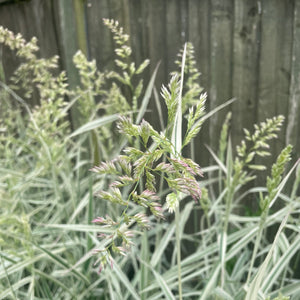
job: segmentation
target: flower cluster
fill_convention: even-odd
[[[264,122],[262,122],[258,125],[254,125],[255,130],[252,136],[247,129],[244,129],[245,135],[245,140],[242,140],[240,146],[237,146],[237,152],[238,156],[235,160],[234,165],[234,172],[235,170],[234,180],[235,182],[244,183],[255,178],[256,177],[247,177],[247,172],[242,170],[246,167],[253,170],[264,170],[267,168],[263,165],[253,164],[255,156],[264,157],[270,155],[268,141],[272,139],[277,137],[277,133],[280,129],[284,120],[284,116],[280,115],[279,116],[268,119]]]
[[[105,249],[106,253],[125,254],[126,250],[131,245],[130,236],[126,236],[125,232],[136,224],[141,230],[150,228],[150,219],[146,215],[151,215],[158,219],[164,219],[164,210],[156,189],[158,179],[165,182],[169,190],[165,203],[167,209],[170,213],[174,212],[184,194],[197,201],[201,199],[201,189],[196,178],[204,175],[196,162],[181,155],[182,148],[189,144],[199,131],[204,121],[206,94],[201,94],[201,88],[195,82],[199,75],[192,62],[193,58],[193,49],[189,47],[190,54],[189,63],[191,77],[188,86],[190,90],[194,87],[193,92],[182,95],[180,89],[183,79],[178,73],[174,73],[168,85],[162,87],[161,94],[165,102],[168,112],[168,120],[166,128],[161,132],[156,131],[147,121],[134,121],[132,117],[121,116],[117,125],[118,132],[127,138],[129,144],[118,157],[110,161],[103,162],[91,169],[95,173],[109,176],[110,183],[108,188],[95,194],[102,199],[120,205],[123,209],[120,217],[113,221],[109,217],[104,218],[100,217],[94,220],[97,224],[111,229],[112,235],[100,235],[110,240]],[[116,43],[122,45],[127,41],[127,37],[114,21],[105,20],[105,24],[109,27],[114,34]],[[183,144],[174,142],[174,127],[178,128],[181,136],[182,119],[177,117],[178,111],[184,112],[188,110],[186,131],[183,137],[176,134],[179,140],[183,139]],[[131,49],[122,46],[117,52],[120,59],[129,58]],[[130,215],[128,207],[136,206],[140,207],[140,212],[134,215]],[[119,59],[116,64],[124,70],[123,74],[126,78],[128,65],[123,64]],[[102,267],[108,260],[107,256],[101,262]],[[134,74],[135,70],[134,66],[130,66],[133,71],[129,74]],[[125,84],[125,81],[118,77],[117,79]],[[178,109],[180,104],[183,110]]]
[[[108,260],[107,257],[112,252],[116,254],[125,254],[131,243],[130,238],[134,235],[131,230],[129,235],[127,229],[135,224],[142,229],[150,229],[150,224],[149,219],[146,215],[147,212],[159,219],[164,219],[164,213],[161,202],[156,190],[156,180],[161,177],[164,178],[169,188],[172,192],[167,195],[166,200],[167,209],[172,213],[178,204],[179,192],[190,196],[196,201],[201,198],[201,190],[197,178],[204,176],[198,164],[193,161],[178,154],[173,158],[174,147],[168,138],[154,130],[150,124],[144,120],[139,125],[135,125],[130,118],[121,117],[118,123],[119,131],[126,135],[137,138],[141,146],[140,148],[127,146],[123,151],[123,154],[110,161],[100,163],[100,165],[93,167],[91,171],[103,175],[109,175],[111,182],[108,190],[97,191],[96,196],[102,199],[119,205],[124,208],[122,215],[118,220],[112,220],[109,216],[96,218],[93,222],[100,225],[111,229],[112,235],[101,234],[101,237],[111,240],[105,250],[107,253],[101,262],[102,268]],[[132,216],[127,213],[128,207],[133,203],[141,207],[141,212]],[[126,193],[124,191],[125,189],[131,191]],[[140,190],[141,186],[145,188]],[[144,150],[141,149],[143,144]]]

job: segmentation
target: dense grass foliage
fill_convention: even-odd
[[[80,79],[75,89],[68,88],[66,74],[58,71],[58,58],[37,58],[38,48],[36,39],[27,42],[20,36],[0,27],[0,43],[15,52],[21,63],[8,84],[0,83],[0,299],[265,299],[300,299],[299,257],[300,250],[299,197],[300,169],[297,162],[289,163],[293,146],[287,145],[277,157],[273,157],[274,165],[260,186],[249,185],[266,166],[256,163],[272,153],[269,144],[285,121],[281,115],[244,129],[244,138],[234,150],[230,140],[230,113],[226,117],[220,136],[219,150],[207,147],[215,163],[201,167],[185,154],[194,152],[193,141],[209,117],[235,100],[230,100],[210,112],[205,111],[206,96],[199,84],[199,73],[195,66],[193,47],[188,42],[178,54],[178,70],[173,72],[167,85],[162,85],[160,95],[153,93],[162,128],[158,130],[143,118],[154,89],[156,69],[148,84],[144,85],[141,74],[150,62],[146,60],[138,67],[131,59],[132,50],[128,45],[129,38],[116,21],[103,20],[115,40],[115,70],[97,71],[96,61],[90,61],[79,51],[73,58]],[[29,107],[25,101],[34,94],[40,97],[40,106]],[[167,110],[167,120],[162,120],[163,110]],[[291,190],[285,188],[288,181]]]

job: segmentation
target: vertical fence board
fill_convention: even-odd
[[[210,54],[210,31],[209,20],[210,6],[208,0],[201,1],[201,6],[198,0],[188,0],[188,39],[194,46],[195,52],[195,58],[197,63],[197,67],[201,74],[200,79],[200,84],[202,88],[203,86],[205,92],[208,92],[209,84],[210,61],[208,58]],[[199,138],[195,139],[194,142],[195,148],[196,150],[194,154],[197,161],[202,165],[206,165],[209,158],[209,153],[205,147],[204,142],[210,145],[209,136],[209,121],[206,121],[200,133]]]
[[[109,0],[105,0],[99,1],[88,0],[86,4],[86,15],[87,19],[86,21],[88,40],[88,47],[91,58],[96,59],[98,68],[102,71],[106,68],[109,68],[113,66],[113,61],[115,56],[113,43],[112,38],[110,32],[103,24],[103,18],[111,18],[109,7]]]
[[[145,59],[147,58],[147,53],[144,48],[146,36],[146,29],[145,31],[147,25],[143,15],[143,5],[141,1],[130,0],[128,1],[129,11],[129,23],[131,39],[131,46],[133,50],[132,56],[134,61],[138,65]]]
[[[167,46],[166,41],[166,20],[165,16],[166,14],[165,5],[166,5],[164,1],[155,0],[147,2],[146,7],[148,22],[148,26],[147,28],[149,33],[148,35],[149,39],[148,44],[149,57],[152,57],[151,74],[158,62],[161,62],[160,69],[158,73],[156,82],[166,82],[168,78],[167,73],[167,56],[166,50]]]
[[[275,153],[280,153],[281,149],[285,146],[285,135],[288,118],[289,95],[290,82],[291,58],[293,38],[292,34],[288,34],[293,31],[293,19],[288,17],[293,15],[294,6],[293,1],[278,1],[277,8],[280,14],[277,24],[279,24],[278,28],[277,26],[278,42],[276,47],[278,64],[277,71],[277,78],[275,87],[276,91],[276,101],[275,105],[276,109],[275,115],[283,114],[286,118],[281,131],[278,136],[278,140],[274,144],[275,149]]]
[[[148,47],[149,58],[151,59],[150,74],[152,74],[156,66],[160,61],[160,66],[156,78],[156,86],[159,92],[162,84],[166,84],[168,81],[167,63],[167,59],[166,28],[166,1],[154,0],[152,1],[147,1],[145,4],[145,10],[147,13],[148,30],[149,34]],[[159,123],[156,117],[156,114],[150,113],[147,117],[155,126],[159,127]],[[149,109],[153,112],[157,111],[156,110],[154,101],[149,102]],[[164,104],[161,106],[164,107]]]
[[[180,1],[176,0],[167,0],[166,3],[166,11],[168,12],[166,15],[166,36],[165,34],[167,53],[168,53],[167,60],[167,72],[178,70],[178,66],[175,66],[174,62],[178,59],[177,54],[181,47],[182,42],[181,35],[181,18],[180,5]]]
[[[232,24],[233,16],[232,14],[233,10],[232,1],[218,0],[211,2],[211,11],[210,20],[211,32],[210,36],[211,40],[211,47],[210,64],[211,68],[210,77],[210,88],[209,92],[210,108],[212,109],[223,103],[232,96],[231,82],[232,66]],[[210,118],[210,137],[211,141],[210,145],[215,149],[218,147],[219,135],[221,128],[227,108]]]
[[[289,108],[287,124],[286,135],[286,144],[291,144],[295,145],[294,154],[296,158],[299,157],[300,149],[300,134],[299,136],[300,128],[300,124],[299,120],[300,116],[300,2],[296,0],[294,9],[293,20],[293,45],[291,59],[291,70],[290,87]]]
[[[259,93],[257,101],[257,119],[259,122],[279,114],[284,114],[287,112],[288,98],[288,79],[285,73],[287,65],[283,57],[285,53],[290,51],[290,46],[286,43],[284,35],[289,27],[289,23],[285,19],[285,11],[289,2],[287,0],[284,4],[281,0],[269,1],[261,1],[262,17],[260,54],[259,77],[258,87]],[[274,162],[277,156],[284,145],[284,128],[278,134],[278,139],[270,141],[270,151],[272,155],[269,157],[255,159],[257,163],[263,163],[269,166]],[[261,183],[264,173],[256,180]]]
[[[85,7],[84,0],[73,0],[75,13],[76,22],[76,26],[78,45],[79,49],[88,57],[88,52],[87,39],[86,28]]]
[[[210,39],[209,13],[209,1],[202,1],[200,6],[198,0],[189,0],[188,5],[188,40],[194,45],[195,51],[195,57],[197,62],[197,66],[201,74],[201,84],[207,91],[209,84],[209,75],[210,67],[208,58],[210,53],[210,49],[209,45]]]
[[[259,29],[260,15],[257,1],[252,0],[243,2],[235,0],[234,5],[234,31],[233,54],[232,95],[237,98],[237,100],[232,107],[233,116],[231,132],[233,144],[239,144],[244,135],[242,128],[247,128],[256,121],[256,112],[255,108],[256,100],[256,89],[253,87],[257,84],[258,66],[259,54],[258,50],[259,42]]]
[[[28,42],[32,37],[36,37],[38,40],[38,46],[40,47],[39,54],[40,56],[48,58],[54,55],[59,55],[59,49],[57,45],[57,38],[53,16],[52,1],[35,0],[35,1],[16,3],[11,3],[0,6],[0,25],[4,26],[15,33],[21,33]],[[17,56],[5,47],[3,49],[3,65],[6,81],[10,78],[14,71],[20,63],[20,60],[16,57]],[[28,100],[29,104],[35,105],[39,103],[39,100],[36,96]]]
[[[79,77],[78,72],[75,67],[73,61],[73,57],[79,48],[77,39],[76,22],[75,13],[73,4],[73,0],[68,0],[64,1],[54,0],[54,9],[57,29],[59,38],[58,40],[60,48],[60,56],[62,60],[63,69],[66,70],[67,75],[68,79],[68,83],[71,89],[75,89],[78,84],[79,86]],[[79,112],[75,104],[71,109],[71,116],[73,128],[78,128],[80,125]]]
[[[268,1],[262,1],[262,15],[261,38],[261,47],[259,79],[259,90],[258,109],[257,114],[259,122],[263,120],[270,115],[276,115],[276,106],[274,105],[276,100],[277,71],[278,65],[277,54],[278,56],[277,48],[279,40],[278,37],[278,23],[279,12],[274,5],[274,1]]]
[[[262,16],[261,23],[261,36],[260,49],[259,74],[257,108],[257,122],[262,122],[268,117],[276,115],[276,101],[277,93],[276,91],[278,63],[277,58],[278,52],[276,52],[279,41],[277,31],[279,12],[273,4],[275,2],[267,0],[268,1],[261,1],[261,12]],[[271,146],[272,157],[256,157],[254,161],[258,164],[271,165],[275,155],[276,155],[274,147],[274,140],[269,143]],[[255,183],[260,186],[264,184],[264,180],[266,173],[266,171],[259,173]]]

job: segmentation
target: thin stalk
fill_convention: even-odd
[[[231,212],[233,199],[235,192],[235,190],[238,184],[241,172],[240,170],[234,173],[233,177],[231,176],[233,169],[232,155],[231,140],[229,139],[227,150],[226,164],[227,166],[227,176],[226,185],[228,189],[225,202],[226,204],[225,218],[221,235],[220,247],[221,259],[221,287],[225,286],[224,285],[225,277],[225,269],[227,241],[227,237],[229,222],[229,217]],[[241,168],[242,170],[243,164]]]
[[[148,235],[146,231],[143,235],[141,245],[141,253],[143,261],[149,263],[149,248]],[[145,289],[147,287],[149,279],[149,269],[148,265],[144,264],[141,264],[141,270],[140,289],[141,291]],[[148,298],[148,294],[146,293],[142,293],[141,296],[141,300],[145,300]]]
[[[177,257],[177,264],[178,282],[178,287],[179,299],[182,300],[182,288],[181,269],[181,246],[180,227],[180,212],[179,205],[178,205],[175,210],[175,215],[176,233],[176,239]]]
[[[190,156],[193,161],[195,161],[195,144],[193,139],[191,140],[190,149]],[[198,224],[197,219],[198,221],[198,212],[199,211],[195,210],[193,212],[194,225],[194,229],[196,233],[198,230]],[[196,242],[195,245],[196,247]]]
[[[264,227],[265,222],[266,220],[267,212],[263,212],[261,216],[260,222],[259,225],[259,230],[256,239],[253,251],[251,260],[249,269],[247,278],[246,285],[247,286],[250,280],[253,267],[258,250],[260,243]]]
[[[9,278],[7,272],[7,270],[3,262],[2,254],[1,256],[0,254],[1,264],[5,272],[5,274],[7,281],[9,285],[9,287],[11,290],[11,296],[13,296],[13,299],[17,300],[17,298],[14,290],[12,286]],[[1,250],[2,252],[2,249]]]
[[[291,194],[290,198],[291,200],[295,200],[297,195],[297,191],[299,187],[300,181],[300,172],[299,165],[296,171],[296,178],[293,185]]]
[[[221,235],[221,240],[220,244],[221,252],[221,287],[223,287],[225,282],[225,266],[226,258],[227,242],[227,238],[229,223],[229,219],[232,207],[232,201],[235,193],[235,189],[237,185],[237,180],[233,179],[233,184],[229,187],[226,198],[226,205],[225,218]]]
[[[93,198],[94,200],[93,193],[93,181],[92,176],[89,176],[89,196],[88,213],[88,224],[92,224],[93,214]],[[88,252],[91,248],[92,249],[93,244],[92,240],[88,234],[87,245]]]
[[[185,62],[186,54],[186,49],[187,45],[185,44],[183,53],[182,58],[181,70],[180,87],[178,98],[177,110],[173,129],[172,136],[172,143],[175,148],[175,153],[171,154],[171,157],[177,158],[176,157],[181,154],[182,144],[182,93],[183,89],[184,71]],[[181,246],[180,225],[180,210],[179,203],[175,210],[176,235],[177,262],[178,284],[179,300],[182,300],[182,291],[181,268]]]
[[[205,216],[202,216],[200,223],[200,229],[201,235],[203,246],[203,248],[206,248],[206,239],[207,235],[205,233],[205,219],[206,217],[208,221],[207,224],[207,228],[211,228],[211,225],[209,219],[209,217],[205,212]],[[209,266],[209,255],[205,255],[204,258],[204,262],[206,270],[206,274],[208,274]]]
[[[227,234],[229,221],[230,211],[231,213],[232,200],[234,193],[234,184],[233,184],[229,187],[228,192],[226,198],[226,205],[225,218],[221,235],[220,249],[221,253],[221,287],[225,286],[224,285],[225,277],[225,263],[226,259],[225,258],[226,254],[227,240]]]

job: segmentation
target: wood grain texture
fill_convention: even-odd
[[[294,154],[295,158],[299,157],[300,149],[300,120],[299,122],[300,114],[300,2],[296,1],[295,3],[293,19],[292,52],[289,58],[291,62],[290,75],[289,103],[287,118],[288,116],[287,125],[285,139],[286,144],[290,144],[294,145]]]
[[[96,59],[98,67],[102,72],[106,68],[111,68],[114,64],[113,59],[114,61],[113,41],[111,35],[109,31],[103,24],[103,18],[112,18],[109,5],[109,0],[98,1],[92,0],[88,0],[86,3],[86,21],[88,40],[88,46],[90,58]]]
[[[244,136],[243,130],[242,129],[256,122],[256,113],[257,91],[254,87],[258,84],[259,57],[260,31],[260,25],[261,15],[257,1],[247,1],[243,2],[236,0],[234,3],[234,17],[233,40],[233,62],[232,85],[232,95],[237,98],[237,100],[232,107],[233,114],[231,131],[233,144],[238,144]]]
[[[48,57],[58,54],[61,58],[61,69],[67,69],[72,84],[76,84],[76,74],[73,69],[71,57],[79,47],[84,51],[90,59],[96,59],[99,69],[103,71],[114,66],[114,44],[110,32],[103,24],[102,18],[116,18],[131,36],[132,58],[138,64],[149,57],[152,65],[145,71],[145,83],[147,83],[158,62],[162,61],[156,79],[156,87],[159,91],[161,86],[169,81],[169,72],[174,70],[174,61],[179,50],[185,41],[190,41],[194,44],[197,65],[201,73],[201,84],[208,93],[208,107],[212,109],[232,97],[239,99],[234,104],[216,115],[204,126],[199,138],[195,140],[197,161],[204,165],[208,164],[208,155],[203,145],[207,142],[217,152],[220,130],[226,113],[230,108],[233,112],[231,131],[233,144],[238,144],[243,136],[242,127],[252,128],[254,123],[279,114],[286,115],[286,121],[277,141],[271,144],[274,157],[286,143],[295,144],[294,157],[299,156],[300,150],[300,103],[300,2],[295,0],[246,0],[242,1],[236,0],[148,0],[68,0],[64,1],[54,0],[32,0],[23,2],[3,1],[0,6],[0,24],[15,32],[21,32],[27,40],[34,36],[38,37],[41,57]],[[3,47],[2,52],[2,62],[5,78],[9,78],[19,62],[15,55]],[[150,101],[150,111],[146,117],[155,124],[159,123],[154,101]],[[38,103],[39,99],[32,99],[32,104]],[[269,159],[269,164],[273,161],[275,157]]]
[[[208,91],[209,107],[212,109],[232,98],[232,52],[233,38],[232,34],[233,18],[233,1],[220,0],[210,2],[210,57],[209,55],[210,63],[210,86]],[[222,124],[226,114],[227,108],[216,114],[210,118],[210,126],[209,130],[210,138],[210,144],[213,149],[218,149],[219,134],[221,130]]]
[[[35,0],[35,1],[4,4],[0,6],[0,26],[7,28],[15,33],[21,33],[25,39],[29,41],[32,37],[36,37],[38,40],[38,45],[40,48],[39,52],[40,56],[48,58],[60,54],[59,49],[52,7],[52,1]],[[2,58],[3,62],[3,66],[7,83],[9,83],[9,79],[17,67],[20,64],[20,60],[16,57],[15,53],[9,50],[5,47],[3,47],[3,54]],[[35,105],[40,102],[36,94],[29,102],[31,105]]]
[[[200,84],[203,88],[205,93],[209,91],[210,77],[210,61],[208,58],[210,55],[210,24],[209,20],[210,6],[210,1],[206,0],[202,1],[200,6],[198,0],[188,0],[188,16],[187,20],[188,30],[188,40],[193,43],[195,52],[195,58],[197,63],[197,67],[201,74],[200,79]],[[200,132],[199,137],[194,141],[194,145],[196,150],[194,154],[197,161],[202,165],[206,165],[209,160],[210,156],[204,144],[210,144],[209,131],[209,122],[205,122]]]

